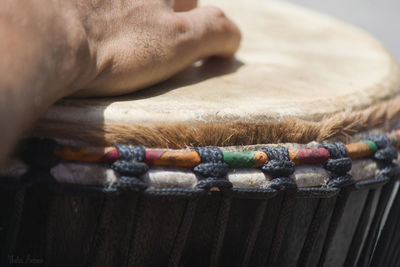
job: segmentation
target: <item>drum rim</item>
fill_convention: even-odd
[[[396,167],[399,161],[392,162],[397,158],[397,150],[400,146],[400,128],[389,133],[372,135],[360,141],[346,145],[338,142],[304,145],[297,149],[289,149],[283,146],[274,146],[264,147],[255,151],[235,152],[224,151],[219,148],[201,147],[190,150],[161,150],[149,149],[139,146],[117,146],[105,148],[72,147],[58,144],[54,140],[38,139],[33,139],[21,146],[26,148],[19,150],[19,156],[26,162],[14,161],[21,167],[9,168],[21,176],[22,165],[27,173],[27,164],[34,166],[40,159],[48,166],[40,166],[48,169],[55,180],[60,183],[84,184],[112,188],[125,179],[130,184],[134,178],[133,186],[157,189],[179,188],[183,189],[198,188],[209,190],[223,190],[232,188],[253,189],[263,189],[284,186],[293,186],[301,188],[324,187],[329,187],[333,180],[338,179],[339,183],[352,183],[369,179],[377,175],[380,169],[384,169],[382,165]],[[352,161],[359,167],[352,169]],[[280,181],[280,185],[275,185],[276,181]],[[66,167],[67,173],[61,169]]]

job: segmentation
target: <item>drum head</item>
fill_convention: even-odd
[[[335,134],[329,133],[306,136],[305,131],[299,132],[284,122],[295,119],[297,128],[303,123],[307,128],[314,122],[326,124],[326,119],[343,112],[363,112],[369,108],[395,96],[400,92],[400,78],[398,65],[381,44],[367,33],[332,18],[289,4],[281,2],[254,0],[250,1],[222,0],[217,3],[231,18],[237,22],[243,33],[243,40],[236,58],[228,60],[214,58],[196,63],[171,79],[155,86],[121,97],[89,99],[64,99],[49,109],[36,128],[36,133],[67,138],[76,138],[80,136],[88,142],[103,143],[132,142],[155,146],[218,145],[284,141],[302,142],[330,137]],[[255,140],[226,141],[228,136],[235,136],[232,127],[250,136],[271,135],[271,130],[267,133],[260,133],[260,128],[271,124],[275,125],[274,135]],[[212,131],[217,124],[221,137],[183,137],[186,131],[194,131],[201,135],[201,131]],[[174,134],[184,140],[170,140]],[[365,119],[356,128],[365,127]],[[215,138],[225,139],[215,142]],[[242,130],[238,123],[244,125]]]

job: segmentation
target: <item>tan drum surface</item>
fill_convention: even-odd
[[[34,134],[38,135],[81,140],[88,143],[103,144],[118,142],[132,142],[150,146],[181,147],[195,145],[239,145],[274,142],[306,142],[330,138],[336,135],[346,135],[377,126],[397,115],[400,109],[399,101],[395,97],[400,91],[400,74],[398,66],[379,41],[362,31],[332,18],[283,2],[254,0],[250,1],[230,0],[219,0],[205,3],[220,6],[241,28],[243,35],[242,45],[234,60],[212,59],[197,63],[167,81],[147,89],[123,97],[88,99],[65,99],[53,106],[36,126]]]

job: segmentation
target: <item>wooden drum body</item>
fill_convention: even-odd
[[[153,87],[126,96],[100,99],[64,99],[54,105],[35,126],[27,141],[23,141],[14,158],[0,171],[1,209],[4,215],[0,222],[1,265],[13,265],[18,258],[47,266],[379,266],[394,266],[400,264],[398,244],[400,236],[397,232],[400,196],[397,192],[399,172],[397,150],[400,145],[400,130],[395,130],[400,118],[400,72],[396,63],[379,42],[367,34],[332,18],[281,2],[225,0],[220,5],[239,24],[244,36],[242,46],[235,60],[211,59],[196,63],[171,79]]]

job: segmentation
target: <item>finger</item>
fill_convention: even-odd
[[[100,96],[124,94],[146,87],[167,79],[199,59],[211,56],[217,56],[228,57],[233,55],[239,47],[241,36],[239,29],[232,21],[228,19],[220,9],[213,7],[203,7],[184,12],[168,12],[156,17],[160,20],[156,29],[161,30],[156,32],[164,42],[152,43],[153,39],[143,47],[137,46],[132,48],[132,40],[126,37],[117,41],[119,49],[114,49],[115,45],[106,47],[104,54],[112,58],[111,68],[104,68],[100,77],[87,86],[88,89],[79,91],[75,96],[88,96],[93,95]]]
[[[199,57],[217,56],[228,57],[234,55],[240,45],[241,35],[240,31],[236,24],[227,17],[220,8],[209,6],[207,7],[202,7],[194,9],[190,11],[180,13],[176,13],[183,24],[189,25],[189,30],[186,34],[187,49],[189,49]]]
[[[174,11],[179,12],[188,11],[193,9],[197,7],[198,0],[176,0],[174,6]]]

